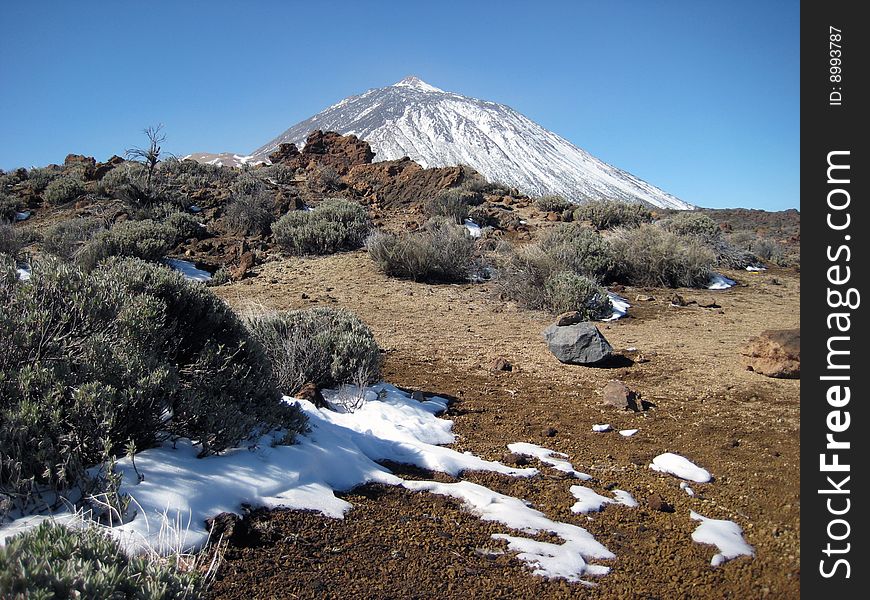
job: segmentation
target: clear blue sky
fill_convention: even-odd
[[[70,152],[95,156],[99,161],[143,142],[142,128],[163,122],[167,139],[163,149],[178,155],[199,151],[248,153],[293,124],[343,98],[414,74],[437,87],[506,104],[593,154],[695,204],[710,207],[744,206],[777,210],[799,206],[799,3],[795,1],[601,1],[473,2],[255,1],[43,2],[21,0],[3,5],[0,21],[0,169],[58,163]]]

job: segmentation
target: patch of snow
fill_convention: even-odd
[[[587,563],[592,559],[610,559],[616,556],[595,539],[587,530],[575,525],[551,520],[539,511],[528,506],[520,499],[504,495],[468,481],[453,483],[443,483],[432,481],[404,481],[401,485],[410,490],[425,491],[462,500],[469,510],[483,520],[498,522],[509,528],[531,534],[550,532],[564,540],[563,544],[558,544],[505,534],[494,534],[492,538],[507,540],[509,550],[519,553],[517,557],[533,569],[533,574],[549,578],[563,578],[571,582],[581,582],[583,576],[600,576],[609,573],[609,567]]]
[[[568,457],[563,453],[554,451],[534,444],[522,442],[507,444],[508,449],[513,453],[520,455],[533,457],[555,469],[568,474],[580,480],[587,480],[592,479],[590,475],[575,470],[572,464],[566,460],[557,457]]]
[[[704,484],[712,479],[712,475],[706,470],[696,465],[683,456],[672,453],[664,453],[654,458],[650,468],[656,471],[673,475],[686,480]]]
[[[725,562],[742,555],[754,557],[754,549],[744,540],[742,528],[733,521],[708,518],[690,510],[690,518],[702,522],[691,535],[694,542],[716,546],[719,551],[711,560],[711,566],[719,566]]]
[[[592,427],[593,432],[606,432],[611,430],[612,429],[610,425],[611,424],[594,424]]]
[[[453,443],[452,422],[435,417],[447,402],[442,399],[421,403],[388,383],[372,387],[376,398],[352,413],[340,413],[318,408],[306,400],[298,401],[309,420],[310,432],[298,435],[294,445],[275,445],[283,436],[282,431],[261,436],[248,446],[229,449],[220,455],[197,459],[200,447],[185,438],[140,452],[135,457],[135,464],[144,479],[139,481],[129,457],[118,460],[117,469],[122,476],[121,492],[130,495],[135,512],[130,521],[109,530],[129,552],[136,552],[149,546],[158,551],[169,549],[160,537],[161,515],[180,516],[190,525],[181,533],[181,545],[186,548],[199,548],[208,538],[204,520],[223,512],[241,513],[243,505],[315,510],[333,518],[342,518],[351,505],[333,494],[370,482],[401,486],[405,482],[376,461],[388,460],[455,475],[466,470],[486,470],[513,476],[533,476],[538,469],[517,469],[438,445]],[[0,528],[0,541],[21,527],[20,520]],[[509,499],[515,503],[523,504],[519,499]]]
[[[613,492],[616,502],[632,508],[637,507],[638,503],[632,496],[629,492],[622,490],[618,489],[614,489]]]
[[[625,437],[630,437],[636,434],[639,430],[637,429],[627,429],[625,430],[621,430],[620,429],[619,434]]]
[[[722,290],[727,289],[734,286],[736,283],[735,281],[723,275],[716,273],[714,273],[711,277],[710,281],[706,289],[713,290]]]
[[[607,293],[612,305],[612,314],[608,317],[601,321],[613,321],[626,316],[631,305],[629,303],[625,298],[613,292],[608,291]]]
[[[610,498],[599,494],[593,490],[584,486],[574,485],[569,489],[577,501],[571,508],[572,513],[585,514],[591,512],[596,512],[601,511],[605,504],[621,504],[632,508],[638,506],[637,501],[633,498],[629,492],[617,489],[613,491],[614,498]]]
[[[172,269],[178,271],[187,279],[195,281],[204,282],[209,281],[212,277],[209,272],[199,269],[192,263],[187,261],[166,258],[165,263]]]
[[[482,231],[481,227],[474,222],[473,220],[469,219],[464,219],[464,225],[473,239],[481,237]]]
[[[16,212],[14,218],[15,221],[24,221],[30,218],[31,214],[32,214],[31,211],[22,211],[20,212]]]
[[[760,266],[747,266],[745,271],[754,272],[759,272],[768,270],[764,267]]]
[[[28,266],[19,266],[15,268],[18,275],[18,279],[21,281],[27,281],[31,279],[31,272]]]
[[[190,212],[196,214],[196,213],[200,213],[202,210],[201,208],[196,205],[191,205],[189,208]]]
[[[692,488],[688,486],[689,485],[685,482],[680,482],[680,489],[684,490],[690,497],[694,497],[695,494]]]

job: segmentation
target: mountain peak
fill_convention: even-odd
[[[413,75],[411,75],[392,85],[392,87],[406,87],[429,92],[442,92],[444,91],[423,81],[419,78]]]

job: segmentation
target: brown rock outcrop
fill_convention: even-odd
[[[800,378],[800,328],[795,329],[773,330],[763,331],[760,335],[751,339],[742,353],[744,357],[744,362],[751,370],[773,378],[781,378],[796,379]]]

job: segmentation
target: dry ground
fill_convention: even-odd
[[[591,474],[599,494],[613,485],[630,492],[642,505],[634,510],[614,505],[590,517],[570,513],[572,483],[542,465],[542,475],[525,480],[475,472],[462,477],[525,499],[552,518],[582,525],[617,555],[610,572],[592,588],[534,577],[512,554],[488,555],[480,549],[504,549],[488,536],[505,528],[477,520],[452,500],[369,485],[344,495],[354,506],[343,522],[293,510],[256,514],[253,526],[264,533],[257,547],[230,547],[212,593],[216,598],[453,598],[798,598],[799,590],[799,381],[770,379],[744,369],[739,349],[763,329],[799,326],[800,281],[796,272],[778,270],[760,274],[728,273],[743,284],[727,291],[677,290],[688,300],[715,300],[722,308],[670,307],[671,290],[626,289],[631,317],[599,327],[616,349],[635,348],[648,361],[610,370],[562,365],[549,353],[539,333],[553,318],[500,300],[493,284],[427,285],[389,279],[377,273],[363,251],[318,258],[283,259],[261,265],[254,278],[214,289],[236,308],[256,303],[269,308],[288,309],[324,304],[348,307],[369,324],[386,354],[385,379],[400,386],[456,398],[448,417],[455,421],[456,447],[496,461],[505,458],[507,442],[526,441],[567,453],[577,469]],[[708,564],[716,549],[691,542],[690,509],[710,517],[736,520],[756,552],[755,559],[739,558],[715,569]],[[713,472],[714,483],[693,485],[698,496],[690,499],[675,479],[649,470],[650,459],[666,450],[684,455]],[[601,407],[599,390],[613,377],[624,381],[655,406],[644,413],[619,412]],[[609,423],[616,429],[639,428],[635,437],[591,432],[592,423]],[[675,507],[673,514],[654,511],[645,501],[656,493]],[[499,356],[514,364],[513,372],[491,372],[487,366]],[[656,300],[635,302],[636,294],[651,294]]]

